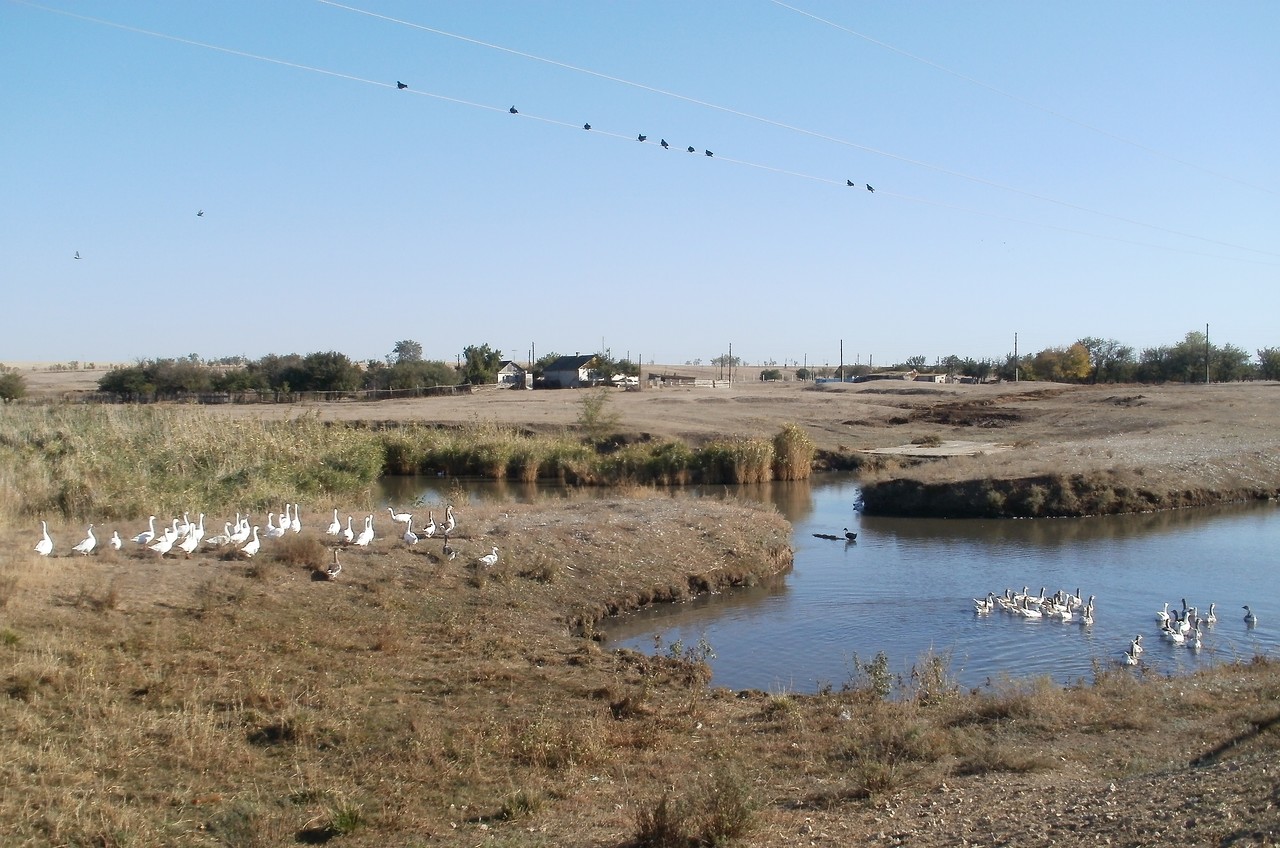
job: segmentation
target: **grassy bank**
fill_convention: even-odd
[[[265,550],[251,564],[207,556],[161,563],[134,550],[44,560],[27,553],[27,534],[0,526],[0,810],[9,846],[270,846],[331,841],[333,845],[638,846],[848,844],[932,844],[1047,844],[1070,826],[1117,844],[1144,844],[1153,827],[1173,828],[1190,844],[1242,844],[1227,837],[1268,827],[1280,668],[1266,661],[1167,681],[1100,665],[1093,680],[1067,690],[1043,681],[998,681],[980,693],[961,692],[950,681],[945,657],[923,657],[911,673],[895,674],[881,658],[850,658],[850,677],[814,696],[709,689],[699,647],[670,644],[653,657],[610,651],[591,637],[602,615],[644,602],[769,580],[790,564],[787,523],[775,513],[706,499],[691,513],[679,500],[639,491],[634,498],[470,507],[462,514],[456,560],[446,559],[438,542],[409,547],[392,537],[340,554],[344,568],[338,581],[314,581],[306,544],[327,555],[313,530]],[[1189,781],[1172,792],[1180,817],[1143,781],[1184,773]],[[477,570],[473,559],[496,545],[502,553],[497,567]],[[1134,813],[1149,796],[1162,800],[1152,821]],[[1075,806],[1055,815],[1047,806],[1058,793]],[[1134,822],[1139,838],[1113,829]]]
[[[941,481],[930,481],[906,476],[864,482],[862,489],[863,505],[868,514],[922,517],[977,517],[1002,518],[1071,517],[1136,513],[1280,497],[1280,488],[1257,484],[1217,486],[1208,483],[1192,487],[1169,487],[1156,477],[1145,479],[1141,473],[1129,471],[1069,475],[1046,474],[1006,479],[987,477]]]
[[[116,519],[200,509],[213,513],[265,509],[270,505],[293,500],[363,502],[372,483],[382,474],[435,474],[524,480],[554,479],[577,484],[643,484],[730,483],[804,479],[811,473],[814,446],[797,426],[787,424],[774,439],[721,439],[697,449],[670,439],[596,448],[570,431],[556,436],[527,434],[513,427],[479,424],[453,429],[411,424],[378,429],[355,422],[322,422],[313,415],[286,421],[212,416],[199,409],[150,406],[50,406],[0,407],[0,515],[16,518],[48,517]]]

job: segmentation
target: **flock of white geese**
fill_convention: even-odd
[[[973,599],[976,615],[985,615],[996,610],[1027,619],[1051,619],[1066,622],[1074,621],[1086,627],[1094,623],[1095,596],[1090,595],[1087,601],[1082,601],[1079,588],[1074,595],[1062,589],[1048,597],[1043,586],[1037,596],[1031,594],[1025,585],[1020,593],[1008,587],[1002,595],[991,592],[984,598]],[[1166,602],[1161,610],[1156,612],[1155,619],[1160,628],[1160,636],[1173,645],[1185,647],[1197,651],[1203,647],[1206,631],[1217,623],[1216,603],[1210,603],[1207,613],[1202,616],[1196,607],[1188,605],[1184,597],[1180,609]],[[1144,649],[1141,633],[1131,640],[1127,650],[1123,652],[1121,662],[1126,665],[1138,665]],[[1258,618],[1249,605],[1244,605],[1244,624],[1251,629],[1257,626]]]
[[[190,521],[190,513],[184,513],[181,519],[173,518],[171,525],[157,529],[156,516],[149,516],[147,529],[132,537],[131,542],[162,557],[179,551],[189,559],[202,544],[207,549],[232,547],[241,557],[251,558],[260,551],[264,541],[281,538],[288,533],[299,534],[302,529],[300,504],[286,504],[280,513],[268,512],[265,529],[238,512],[234,522],[225,522],[221,534],[206,537],[205,514],[201,513],[195,522]],[[443,520],[437,525],[433,510],[429,510],[427,523],[419,530],[414,530],[412,514],[388,508],[392,521],[405,525],[400,537],[408,546],[439,536],[444,542],[443,553],[450,560],[457,556],[448,541],[458,525],[452,505],[446,505]],[[344,526],[335,507],[332,520],[324,532],[342,546],[370,547],[375,538],[374,514],[364,517],[363,528],[358,533],[353,529],[354,516],[348,515]],[[72,548],[72,553],[86,556],[92,554],[99,544],[93,524],[89,524],[85,538]],[[49,533],[47,521],[41,520],[41,536],[33,550],[40,556],[50,556],[55,548]],[[491,567],[498,562],[498,549],[494,546],[490,553],[476,559],[477,566]],[[121,550],[126,543],[117,530],[105,543],[113,550]],[[335,546],[333,563],[325,573],[331,579],[336,578],[341,569]]]

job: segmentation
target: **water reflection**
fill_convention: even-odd
[[[651,651],[655,642],[694,644],[704,636],[716,652],[713,683],[729,687],[812,691],[824,682],[838,685],[851,677],[854,656],[867,659],[884,650],[895,672],[909,676],[913,664],[928,652],[946,652],[958,682],[973,687],[1002,676],[1048,675],[1061,682],[1090,677],[1094,663],[1114,663],[1136,633],[1147,634],[1144,665],[1161,673],[1180,673],[1213,661],[1241,659],[1276,650],[1280,619],[1280,571],[1270,566],[1280,539],[1280,510],[1270,503],[1083,519],[961,520],[894,518],[859,515],[853,508],[859,492],[853,476],[832,474],[806,482],[681,489],[679,496],[744,498],[773,504],[794,526],[795,569],[768,585],[653,608],[604,623],[611,646]],[[972,598],[1023,586],[1097,594],[1097,621],[1092,627],[973,614]],[[1199,653],[1161,642],[1153,615],[1165,601],[1179,607],[1182,599],[1204,611],[1216,601],[1220,619]],[[477,481],[464,483],[472,501],[610,497],[610,490]],[[459,484],[447,479],[395,478],[385,480],[383,494],[390,503],[440,502]],[[845,526],[861,534],[854,545],[814,537],[815,533],[842,535]],[[1263,623],[1247,630],[1242,605],[1249,603]]]

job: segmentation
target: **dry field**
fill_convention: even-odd
[[[126,846],[429,845],[472,846],[909,845],[913,846],[1103,844],[1259,845],[1280,839],[1280,793],[1276,762],[1280,664],[1264,661],[1175,680],[1148,678],[1139,670],[1100,668],[1092,685],[1066,690],[1043,681],[1005,682],[980,695],[957,692],[940,664],[922,657],[918,677],[893,683],[864,671],[835,690],[812,696],[708,689],[697,645],[666,646],[658,659],[611,651],[591,638],[593,621],[612,610],[770,579],[789,567],[788,527],[776,513],[706,501],[692,514],[678,500],[639,491],[619,500],[468,507],[448,560],[439,539],[406,546],[384,516],[371,549],[343,549],[338,580],[316,579],[332,555],[317,527],[268,543],[251,562],[218,552],[161,560],[137,547],[80,558],[67,552],[82,528],[55,526],[55,557],[30,555],[30,529],[0,528],[0,806],[8,845]],[[499,546],[498,565],[478,569],[475,557]],[[881,701],[876,686],[895,688],[901,700]],[[320,516],[327,505],[307,505],[304,515]]]
[[[1042,474],[1092,474],[1116,471],[1131,473],[1145,486],[1161,490],[1280,491],[1280,383],[1155,386],[1123,385],[1082,386],[1025,382],[974,386],[887,382],[845,384],[759,383],[759,369],[742,368],[733,386],[613,391],[610,406],[625,434],[680,438],[696,444],[724,435],[771,437],[788,421],[802,425],[821,451],[836,457],[867,453],[961,458],[894,471],[895,475],[942,481],[987,477],[1022,478]],[[311,413],[325,420],[372,421],[422,421],[454,426],[493,421],[542,431],[572,428],[580,418],[582,390],[514,391],[486,387],[469,396],[352,403],[208,407],[209,414],[289,418]],[[24,371],[32,396],[67,396],[93,389],[101,372]],[[715,378],[719,368],[653,365],[649,370]]]
[[[776,578],[790,563],[788,527],[776,513],[706,501],[690,513],[676,501],[641,490],[615,500],[468,507],[448,560],[439,541],[406,546],[383,513],[372,549],[339,551],[344,571],[335,582],[314,579],[332,555],[318,526],[331,504],[303,504],[309,526],[247,561],[212,552],[161,561],[135,547],[83,557],[68,555],[83,527],[57,525],[55,557],[31,554],[39,528],[0,526],[0,803],[6,845],[128,846],[421,845],[493,846],[888,845],[916,846],[1097,844],[1274,845],[1280,838],[1280,782],[1277,778],[1280,664],[1263,659],[1186,678],[1159,679],[1135,669],[1099,668],[1091,685],[1065,689],[1040,681],[1006,681],[978,694],[955,692],[942,665],[922,657],[918,676],[892,684],[898,700],[881,701],[874,673],[856,674],[835,690],[812,696],[710,689],[695,645],[664,646],[659,659],[615,652],[591,638],[597,617],[648,602]],[[768,435],[794,420],[831,454],[940,442],[973,454],[903,471],[934,476],[1124,468],[1172,484],[1244,480],[1275,487],[1280,393],[1275,385],[1136,387],[847,385],[830,388],[753,383],[724,388],[617,392],[614,406],[626,431],[702,439],[721,434]],[[579,414],[578,392],[486,392],[474,396],[362,405],[211,407],[208,414],[444,422],[501,421],[543,430],[572,426]],[[502,557],[493,569],[476,568],[475,558],[497,545]]]

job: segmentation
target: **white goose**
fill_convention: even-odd
[[[338,510],[334,507],[333,514],[333,518],[326,531],[326,535],[339,535],[342,531],[342,525],[338,517]]]
[[[372,542],[374,535],[373,521],[372,516],[368,516],[365,521],[365,528],[355,540],[354,545],[366,547]]]
[[[91,553],[96,546],[97,540],[93,532],[94,525],[90,524],[88,528],[86,538],[73,547],[73,551],[87,556]]]
[[[203,540],[206,545],[210,547],[219,547],[233,542],[233,535],[231,529],[231,524],[228,522],[224,524],[224,533]]]
[[[113,531],[113,535],[109,541],[109,545],[113,550],[120,551],[123,545],[123,540],[119,535],[118,531]]]
[[[290,515],[290,504],[286,503],[280,519],[280,527],[282,531],[288,530],[291,522]]]
[[[1156,619],[1157,623],[1163,624],[1168,622],[1170,618],[1168,610],[1169,604],[1165,601],[1163,610],[1156,613]]]
[[[293,516],[289,525],[289,529],[296,534],[301,532],[300,513],[300,505],[295,503],[294,505]]]
[[[42,519],[42,537],[37,543],[34,550],[39,556],[49,556],[53,548],[53,543],[47,531],[47,522]]]
[[[355,536],[352,527],[353,518],[349,514],[346,526],[342,531],[343,541],[347,544],[351,544],[354,540]]]
[[[498,562],[499,556],[498,548],[495,546],[490,554],[478,558],[477,564],[483,567],[492,567]]]
[[[170,534],[169,528],[154,542],[147,547],[151,550],[154,551],[162,558],[172,549],[176,536]]]
[[[153,515],[149,517],[149,529],[139,534],[132,539],[135,542],[142,545],[148,545],[156,536],[155,529],[155,523],[156,517]]]
[[[200,513],[198,522],[192,530],[191,533],[195,538],[198,545],[201,540],[202,541],[206,533],[205,526],[205,513]]]
[[[174,528],[179,537],[186,537],[191,531],[193,527],[189,520],[189,513],[184,512],[180,524],[176,518],[174,521]]]
[[[252,529],[252,537],[244,546],[240,548],[240,552],[246,556],[251,558],[259,551],[261,544],[258,533],[260,527],[256,525]]]
[[[230,539],[231,544],[238,546],[244,544],[249,538],[252,531],[247,519],[241,517],[238,521],[236,530],[231,534]]]
[[[177,546],[184,553],[186,558],[189,560],[192,554],[198,546],[200,541],[194,532],[187,535]]]
[[[1216,603],[1211,603],[1207,614],[1205,618],[1205,623],[1211,626],[1217,622],[1218,618],[1216,614]]]
[[[1131,650],[1135,656],[1140,656],[1145,650],[1141,643],[1143,638],[1141,634],[1137,634],[1131,643]]]
[[[434,521],[433,512],[429,510],[429,522],[423,530],[419,537],[430,539],[435,535],[437,528],[436,524]]]
[[[1131,644],[1130,649],[1123,654],[1123,659],[1122,661],[1125,665],[1134,666],[1138,665],[1138,656],[1133,650],[1135,646]]]
[[[268,513],[267,526],[264,535],[267,538],[279,538],[283,536],[285,531],[283,526],[278,527],[273,524],[275,513]]]
[[[387,507],[393,521],[408,524],[412,517],[410,513],[396,513],[391,507]]]
[[[417,535],[413,532],[412,525],[412,515],[406,526],[406,529],[402,537],[407,544],[416,545],[419,540]]]

